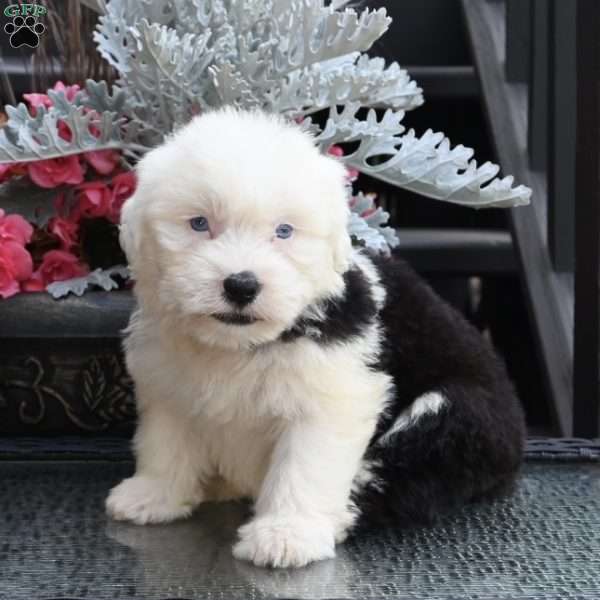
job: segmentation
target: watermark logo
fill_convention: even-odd
[[[4,29],[5,33],[10,36],[9,43],[14,48],[19,48],[25,46],[35,48],[39,45],[40,37],[46,30],[45,25],[39,21],[39,18],[44,16],[48,13],[46,7],[36,4],[15,4],[7,6],[4,10],[4,16],[13,20],[5,24]]]

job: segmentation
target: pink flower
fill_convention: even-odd
[[[112,172],[120,162],[120,154],[117,150],[91,151],[84,154],[84,156],[88,162],[99,174],[106,175]],[[89,128],[90,133],[99,139],[101,131],[96,125],[91,124]],[[99,116],[95,111],[91,111],[95,116],[99,118]]]
[[[11,174],[11,169],[12,165],[10,164],[0,164],[0,183],[1,183],[10,178]]]
[[[57,128],[59,136],[63,139],[67,141],[71,141],[73,136],[71,129],[66,122],[62,120],[58,120],[57,124]]]
[[[66,85],[61,81],[57,81],[52,89],[56,91],[61,91],[65,92],[65,95],[68,101],[72,102],[76,96],[77,92],[79,92],[81,88],[78,84],[70,85]]]
[[[47,188],[51,188],[56,187],[62,184],[78,184],[83,181],[84,173],[78,157],[75,154],[70,156],[62,157],[28,163],[27,167],[29,176],[34,183],[40,187]]]
[[[119,223],[120,219],[121,210],[124,203],[135,191],[137,182],[134,171],[129,171],[118,174],[114,177],[111,184],[112,186],[112,199],[110,212],[108,216],[109,220],[115,223]]]
[[[30,255],[19,243],[11,241],[6,242],[2,241],[0,244],[0,297],[5,299],[17,294],[20,290],[20,284],[31,277],[32,271],[32,260]]]
[[[117,150],[110,150],[91,151],[84,154],[84,157],[89,164],[94,168],[96,172],[102,175],[107,175],[113,172],[119,163],[120,161],[120,154]]]
[[[50,220],[48,227],[48,230],[60,240],[62,250],[68,251],[78,244],[78,237],[79,227],[78,223],[72,221],[61,217],[55,217]]]
[[[327,154],[340,158],[344,156],[344,152],[343,148],[337,145],[333,145],[327,150]],[[358,178],[359,172],[358,170],[351,168],[347,168],[347,173],[346,178],[351,182],[355,181]]]
[[[112,194],[107,184],[101,181],[92,181],[81,184],[78,188],[78,203],[72,216],[73,220],[77,221],[83,217],[93,218],[98,217],[105,217],[111,212]]]
[[[52,101],[47,94],[31,93],[29,94],[24,94],[23,97],[30,107],[30,111],[34,117],[38,107],[42,106],[49,109],[53,105]],[[52,89],[56,91],[63,91],[68,101],[72,102],[74,99],[77,92],[81,89],[79,85],[64,86],[66,85],[58,80]]]
[[[33,274],[29,280],[23,283],[22,287],[23,291],[32,292],[45,290],[48,284],[58,281],[61,281],[85,275],[88,271],[87,267],[79,262],[79,259],[74,255],[68,252],[61,250],[51,250],[44,255],[41,265]]]
[[[23,97],[29,105],[31,114],[35,117],[37,110],[37,108],[40,107],[50,108],[53,104],[49,97],[45,94],[33,93],[28,94],[23,94]]]
[[[344,152],[342,148],[341,147],[336,145],[332,145],[327,151],[328,154],[339,158],[340,157],[344,156]]]
[[[0,164],[0,183],[3,183],[13,177],[17,177],[26,174],[27,170],[26,163],[11,163],[9,164]]]
[[[373,207],[364,211],[360,214],[361,217],[366,219],[377,211],[377,207]]]
[[[347,179],[351,182],[355,181],[358,177],[359,175],[359,171],[353,168],[347,168]]]
[[[23,246],[30,242],[33,232],[33,227],[21,216],[16,214],[6,215],[4,211],[0,208],[0,244],[3,242],[15,242]]]

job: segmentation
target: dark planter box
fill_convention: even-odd
[[[132,383],[125,370],[121,349],[122,333],[135,302],[130,291],[116,292],[91,292],[81,298],[71,297],[58,301],[45,294],[23,294],[2,302],[0,306],[0,434],[33,434],[96,433],[101,431],[128,434],[135,419]]]

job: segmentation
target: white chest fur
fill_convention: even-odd
[[[387,398],[390,382],[386,374],[373,372],[366,365],[377,342],[378,333],[375,327],[369,334],[353,342],[323,347],[306,338],[289,343],[276,342],[251,351],[236,352],[199,346],[178,336],[158,336],[158,327],[138,315],[133,321],[127,345],[128,366],[136,382],[139,408],[142,413],[152,411],[185,424],[189,443],[193,443],[204,456],[201,462],[210,464],[210,471],[223,477],[243,493],[255,496],[265,475],[275,444],[285,430],[294,422],[326,422],[342,435],[358,436],[364,445],[372,434],[378,416]]]

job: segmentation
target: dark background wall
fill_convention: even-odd
[[[461,11],[458,0],[369,0],[363,3],[371,8],[385,7],[394,20],[388,33],[374,45],[375,53],[390,59],[398,60],[404,65],[465,65],[471,63],[461,16]]]

